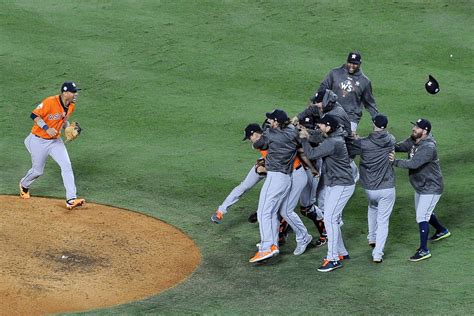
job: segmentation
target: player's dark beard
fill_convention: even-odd
[[[412,132],[411,137],[412,140],[415,141],[422,137],[422,133],[420,133]]]

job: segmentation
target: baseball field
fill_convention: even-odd
[[[62,82],[73,79],[81,88],[72,120],[80,122],[84,132],[67,146],[79,195],[89,202],[135,211],[158,219],[177,228],[196,243],[201,257],[198,267],[182,281],[159,294],[113,306],[77,311],[80,315],[227,314],[336,314],[467,315],[474,309],[473,231],[474,149],[471,114],[474,103],[473,75],[474,45],[474,1],[355,1],[341,0],[307,1],[240,1],[90,0],[68,1],[0,0],[0,195],[18,196],[18,182],[32,164],[23,142],[32,127],[31,112],[42,99],[58,93]],[[373,264],[367,241],[367,198],[359,185],[344,211],[343,235],[351,256],[342,269],[327,274],[316,271],[327,249],[312,248],[298,258],[291,253],[296,245],[293,234],[281,249],[281,254],[264,265],[248,264],[259,238],[258,226],[247,222],[248,215],[256,210],[260,185],[248,193],[224,218],[222,225],[213,224],[209,218],[229,192],[241,182],[259,154],[242,140],[245,125],[264,121],[265,113],[279,106],[292,116],[300,112],[328,72],[344,63],[350,50],[361,51],[363,72],[370,78],[379,110],[389,117],[389,131],[400,141],[411,135],[411,122],[423,116],[431,121],[446,187],[435,212],[453,236],[430,246],[432,258],[416,263],[407,261],[419,245],[419,235],[415,217],[413,192],[406,170],[396,170],[397,192],[383,264]],[[59,166],[50,159],[41,178],[30,188],[32,196],[65,199]],[[433,96],[424,89],[430,73],[440,82],[440,92]],[[371,129],[370,116],[365,110],[358,132],[365,137]],[[5,258],[6,252],[5,223],[0,222],[0,255]],[[317,235],[313,224],[302,218],[312,234]],[[24,217],[37,210],[24,205]],[[72,211],[79,222],[81,208]],[[52,212],[65,217],[60,209]],[[181,260],[188,260],[185,250]]]

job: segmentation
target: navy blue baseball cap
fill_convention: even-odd
[[[362,60],[361,58],[361,54],[360,53],[356,51],[351,51],[353,52],[350,52],[347,58],[347,63],[357,64],[361,64]]]
[[[326,92],[326,89],[319,89],[316,94],[310,98],[311,102],[314,103],[320,103],[324,100],[323,99]]]
[[[431,122],[426,119],[420,118],[415,122],[411,122],[411,123],[419,128],[423,129],[427,131],[427,133],[430,133],[431,129]]]
[[[374,125],[378,127],[379,128],[384,129],[386,128],[388,124],[388,120],[387,116],[384,115],[380,113],[374,117],[372,121],[373,121]]]
[[[334,116],[330,115],[326,115],[322,118],[318,118],[317,121],[318,124],[323,124],[331,127],[331,132],[335,131],[339,126],[339,122],[338,121]]]
[[[266,113],[266,117],[269,119],[275,120],[279,123],[284,123],[288,121],[289,119],[289,118],[286,112],[280,109],[276,109],[271,112]]]
[[[314,129],[315,127],[315,117],[311,115],[309,116],[307,116],[299,120],[299,124],[309,129]]]
[[[76,83],[71,81],[67,81],[69,82],[64,82],[61,87],[61,92],[70,92],[75,93],[80,90],[82,89],[78,88]]]
[[[251,139],[249,138],[256,132],[262,134],[263,132],[260,126],[256,123],[251,123],[253,124],[250,124],[246,127],[244,132],[244,136],[243,140]]]
[[[437,81],[433,76],[429,75],[429,79],[428,80],[425,84],[425,88],[428,93],[432,94],[436,94],[440,91],[439,87],[439,83]]]

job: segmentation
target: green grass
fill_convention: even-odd
[[[55,92],[64,80],[76,80],[83,88],[74,117],[85,130],[79,141],[68,145],[79,193],[91,201],[132,209],[154,216],[182,229],[196,241],[203,255],[202,264],[187,281],[155,297],[85,314],[335,314],[469,314],[473,308],[472,235],[473,147],[471,115],[474,96],[472,89],[473,32],[472,21],[474,3],[470,1],[141,1],[84,0],[79,1],[14,1],[0,0],[0,87],[0,132],[0,194],[16,194],[18,179],[29,169],[30,159],[22,143],[32,125],[29,116],[35,102]],[[337,272],[322,275],[315,270],[326,251],[318,249],[296,258],[292,254],[294,239],[282,249],[283,253],[271,266],[255,267],[247,263],[259,238],[257,229],[245,220],[257,205],[258,189],[254,189],[233,208],[222,226],[211,225],[209,217],[231,189],[242,180],[257,155],[248,144],[241,141],[244,127],[251,122],[262,122],[264,113],[278,105],[293,115],[299,112],[329,70],[342,64],[351,49],[361,50],[364,70],[371,80],[380,110],[389,116],[391,132],[399,139],[409,136],[412,120],[422,117],[430,118],[437,141],[446,188],[437,208],[438,215],[453,233],[452,237],[432,247],[433,259],[415,264],[406,261],[417,247],[418,233],[413,206],[413,193],[405,170],[397,170],[397,199],[392,217],[384,264],[373,266],[366,242],[366,201],[364,193],[359,187],[345,210],[344,237],[353,259]],[[44,176],[32,186],[32,194],[60,197],[64,195],[58,166],[49,160]],[[440,81],[441,92],[433,97],[423,89],[429,73]],[[359,130],[363,136],[371,129],[366,111]]]

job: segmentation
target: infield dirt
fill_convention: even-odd
[[[154,218],[127,210],[92,203],[88,203],[83,207],[68,211],[65,207],[63,200],[36,197],[26,200],[13,196],[0,196],[0,315],[40,315],[60,312],[81,311],[120,304],[154,295],[182,281],[192,273],[200,262],[200,253],[194,242],[182,232],[174,227]]]

